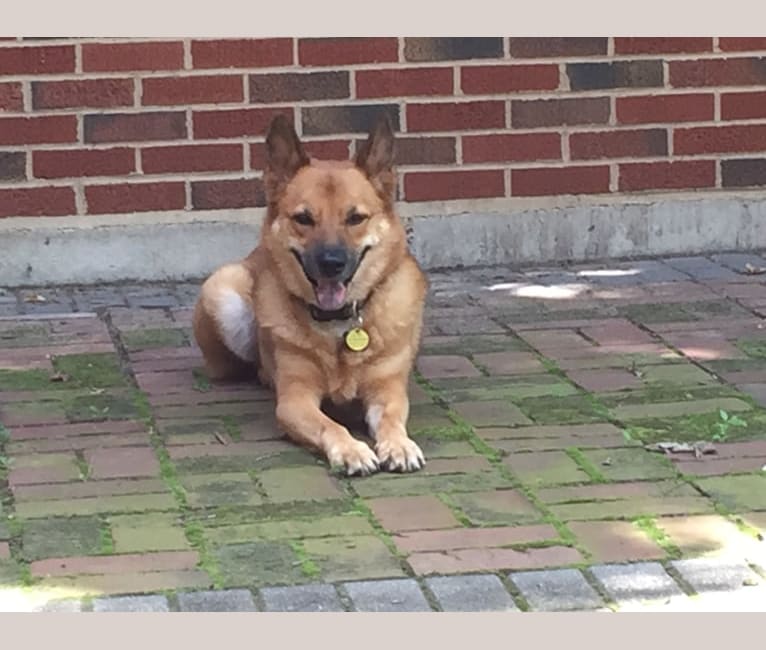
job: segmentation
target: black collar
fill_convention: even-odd
[[[308,304],[309,313],[314,320],[318,322],[343,321],[349,320],[358,316],[361,312],[369,298],[369,295],[365,300],[348,303],[339,309],[335,310],[323,310],[312,304]]]

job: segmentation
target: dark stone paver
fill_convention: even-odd
[[[244,589],[230,589],[232,590],[184,592],[178,594],[179,611],[194,612],[247,612],[256,611],[256,607],[251,593]]]
[[[167,599],[163,596],[157,595],[145,595],[143,596],[123,596],[107,598],[95,598],[93,601],[93,612],[166,612],[170,611]]]
[[[464,575],[460,576],[435,577],[426,579],[426,584],[433,594],[443,611],[458,611],[470,612],[493,611],[519,611],[513,600],[498,577],[494,575]]]
[[[335,612],[344,611],[341,601],[334,586],[327,584],[310,584],[291,587],[280,587],[262,588],[260,591],[266,611],[281,612]]]
[[[519,590],[532,609],[538,611],[568,611],[596,609],[603,606],[603,602],[598,594],[577,569],[562,569],[558,570],[534,571],[513,573],[508,576]]]
[[[432,611],[417,583],[411,579],[399,579],[397,580],[386,580],[345,583],[344,587],[350,597],[356,611],[377,612],[399,612]]]

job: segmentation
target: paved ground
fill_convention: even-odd
[[[355,610],[766,609],[766,275],[757,274],[766,260],[747,254],[513,272],[502,269],[433,274],[425,340],[412,387],[411,432],[427,453],[428,467],[417,475],[348,479],[332,476],[322,462],[284,441],[275,429],[269,395],[254,385],[210,385],[188,331],[196,284],[0,291],[0,609],[131,610]]]

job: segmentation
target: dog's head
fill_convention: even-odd
[[[406,241],[403,228],[393,210],[395,179],[393,168],[393,133],[388,119],[381,119],[353,161],[324,161],[310,160],[292,126],[284,116],[278,116],[271,124],[266,143],[267,161],[264,177],[268,206],[268,213],[262,237],[280,272],[282,281],[290,293],[323,311],[335,311],[355,301],[364,300],[375,286],[402,257]]]

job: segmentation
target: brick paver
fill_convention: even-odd
[[[766,276],[746,274],[744,264],[766,265],[761,256],[745,253],[532,270],[481,269],[432,273],[423,344],[412,381],[409,429],[430,461],[421,473],[349,479],[331,474],[321,459],[287,441],[276,426],[271,393],[255,383],[213,383],[207,378],[189,327],[200,283],[0,289],[0,582],[5,588],[50,589],[50,602],[32,609],[79,611],[310,611],[515,610],[660,609],[758,607],[766,561]],[[536,298],[486,289],[502,281],[535,286]],[[693,446],[663,453],[645,445],[702,442],[712,445],[696,456]],[[579,293],[560,290],[575,283],[587,288]],[[45,302],[23,300],[30,294],[45,295]],[[350,428],[364,431],[358,416]]]

